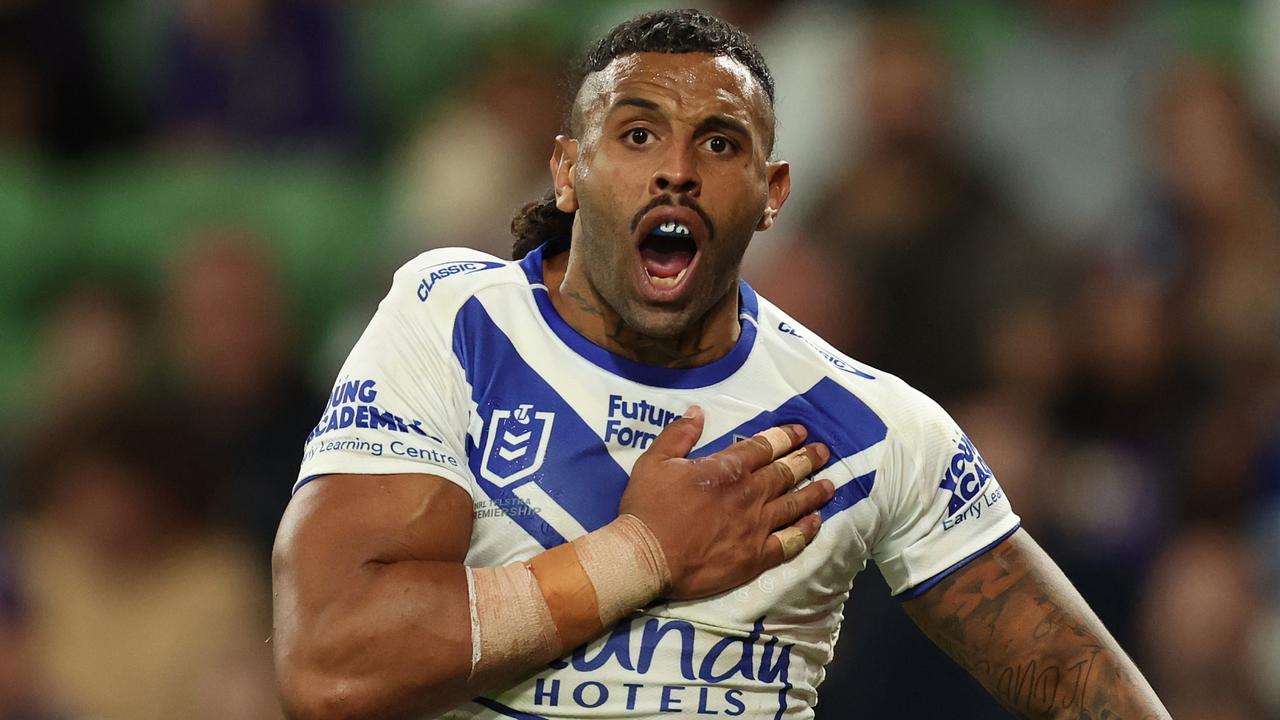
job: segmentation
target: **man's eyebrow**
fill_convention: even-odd
[[[624,106],[632,106],[651,111],[658,111],[659,107],[657,103],[643,98],[631,96],[625,96],[616,100],[610,108],[610,112]]]
[[[714,115],[701,120],[695,129],[694,135],[699,136],[705,133],[717,130],[737,134],[748,138],[752,136],[747,124],[736,118],[726,115]]]
[[[708,132],[719,131],[736,134],[748,138],[752,136],[749,126],[743,121],[729,115],[713,115],[705,118],[699,122],[694,131],[694,135],[701,135]],[[660,108],[658,104],[650,100],[634,96],[624,96],[614,101],[610,108],[610,113],[621,107],[634,107],[653,112],[659,112]]]

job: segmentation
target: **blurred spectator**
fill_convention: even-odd
[[[20,475],[31,504],[16,533],[22,579],[30,594],[31,640],[37,669],[45,675],[54,696],[78,713],[105,720],[168,720],[172,718],[268,718],[276,716],[268,675],[269,655],[265,645],[267,592],[248,553],[240,545],[210,533],[203,522],[208,486],[202,465],[191,453],[192,444],[177,416],[163,415],[137,399],[122,398],[58,417],[34,434]],[[239,707],[244,689],[257,701],[244,713]],[[247,688],[228,678],[254,678]]]
[[[791,176],[795,189],[773,229],[755,241],[748,262],[754,262],[756,255],[765,263],[784,255],[772,253],[782,237],[803,231],[813,220],[825,188],[837,180],[860,150],[863,84],[875,79],[860,62],[866,51],[867,15],[853,3],[818,0],[767,2],[725,2],[725,10],[744,22],[766,58],[775,79],[777,96],[775,105],[778,133],[774,156],[791,162]],[[743,4],[754,9],[744,17]]]
[[[1045,294],[1054,284],[1050,256],[1005,204],[982,172],[958,149],[952,131],[952,75],[935,29],[912,17],[887,15],[876,19],[866,37],[861,101],[865,145],[819,206],[811,237],[798,239],[786,250],[786,257],[822,257],[805,265],[812,273],[802,287],[787,281],[796,272],[791,262],[774,263],[774,277],[761,272],[755,279],[763,292],[846,351],[907,380],[943,402],[983,385],[982,342],[1016,303]]]
[[[189,146],[227,146],[269,150],[352,150],[356,143],[356,115],[344,26],[344,4],[322,0],[181,0],[175,7],[164,50],[157,94],[159,133],[168,141]]]
[[[86,0],[9,0],[0,4],[0,111],[0,149],[43,149],[61,157],[78,157],[105,148],[129,135],[129,125],[123,112],[105,90],[98,48],[92,33],[96,7]]]
[[[79,278],[58,285],[58,293],[42,312],[31,375],[25,382],[27,391],[39,413],[46,413],[57,407],[63,411],[100,403],[103,399],[141,391],[148,376],[148,364],[145,351],[142,304],[123,286],[108,279]],[[17,452],[18,437],[0,435],[0,480],[10,474]],[[0,482],[0,518],[7,518],[12,512],[15,500],[13,483]]]
[[[1131,240],[1146,202],[1151,174],[1143,127],[1172,47],[1156,13],[1145,0],[1037,0],[1026,3],[1010,3],[1014,24],[1003,37],[994,37],[981,50],[965,105],[970,138],[982,155],[993,163],[998,181],[1038,229],[1070,248],[1122,248]]]
[[[109,281],[81,280],[68,288],[54,303],[50,315],[44,322],[39,344],[33,395],[40,398],[45,407],[67,409],[82,405],[98,405],[106,398],[125,396],[142,390],[148,369],[144,320],[142,303],[126,289]]]
[[[320,418],[323,395],[306,384],[297,359],[283,278],[265,244],[248,230],[230,228],[213,228],[193,233],[170,269],[165,295],[167,348],[176,385],[173,400],[193,422],[196,436],[193,454],[214,476],[212,510],[217,521],[245,532],[254,545],[257,559],[265,571],[274,534],[296,476],[304,437]]]
[[[1261,676],[1253,652],[1257,638],[1256,567],[1240,538],[1228,530],[1210,526],[1186,530],[1171,542],[1155,566],[1144,596],[1141,653],[1145,672],[1173,716],[1182,720],[1250,720],[1263,716],[1257,697],[1260,684],[1274,681]]]
[[[1212,513],[1227,520],[1243,519],[1262,491],[1256,463],[1280,413],[1280,188],[1280,167],[1273,149],[1265,143],[1239,86],[1228,76],[1199,64],[1185,64],[1170,75],[1155,126],[1166,195],[1166,209],[1153,246],[1161,255],[1148,260],[1149,265],[1170,267],[1170,304],[1177,323],[1177,348],[1195,374],[1201,397],[1188,444],[1186,513],[1201,516]]]
[[[1280,130],[1280,44],[1275,41],[1280,35],[1280,0],[1249,0],[1243,4],[1247,11],[1244,28],[1247,35],[1245,46],[1245,59],[1247,63],[1251,94],[1268,120],[1273,131]]]
[[[1261,661],[1269,674],[1263,675],[1278,681],[1264,686],[1267,696],[1266,701],[1280,717],[1280,554],[1274,551],[1280,547],[1280,411],[1272,420],[1273,429],[1270,438],[1258,459],[1256,472],[1262,480],[1261,500],[1255,509],[1254,553],[1260,563],[1263,576],[1263,600],[1266,604],[1269,618],[1264,627],[1265,635],[1259,650],[1263,656]]]
[[[399,187],[396,192],[396,239],[403,248],[400,261],[430,248],[449,246],[473,247],[503,258],[510,258],[511,242],[509,227],[513,213],[521,204],[544,193],[551,183],[547,164],[562,120],[563,95],[557,80],[564,74],[554,54],[536,40],[511,38],[490,48],[478,75],[414,133],[399,162]]]
[[[29,609],[26,605],[8,548],[0,546],[0,720],[53,720],[67,716],[55,715],[42,697],[47,690],[38,678],[31,656]]]
[[[1051,414],[1061,453],[1058,462],[1047,468],[1039,483],[1048,509],[1043,542],[1122,644],[1133,638],[1134,610],[1143,573],[1174,515],[1181,482],[1186,415],[1191,409],[1190,389],[1176,362],[1168,306],[1158,284],[1140,272],[1119,273],[1100,262],[1080,273],[1059,324],[1068,371]]]
[[[1187,349],[1201,365],[1216,372],[1238,363],[1251,368],[1275,355],[1280,347],[1280,234],[1280,168],[1274,148],[1267,146],[1239,86],[1230,77],[1198,64],[1186,64],[1171,75],[1155,118],[1160,164],[1171,207],[1168,243],[1179,251]]]

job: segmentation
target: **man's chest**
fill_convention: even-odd
[[[530,372],[515,364],[473,376],[470,390],[472,406],[466,443],[466,462],[476,488],[472,559],[489,565],[523,559],[604,526],[615,518],[633,465],[665,428],[695,403],[702,407],[706,418],[703,434],[690,458],[706,456],[773,426],[798,422],[807,428],[810,440],[828,444],[833,461],[817,473],[838,483],[838,494],[822,514],[832,516],[865,499],[875,480],[874,453],[866,452],[884,441],[887,427],[860,399],[826,378],[802,388],[753,388],[750,383],[712,390],[656,388],[612,380],[605,374],[562,375]]]

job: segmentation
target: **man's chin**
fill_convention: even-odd
[[[698,316],[691,304],[654,306],[648,303],[632,303],[622,318],[627,328],[632,332],[650,339],[662,341],[677,341],[694,325]]]

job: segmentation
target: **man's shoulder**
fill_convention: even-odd
[[[922,431],[929,420],[945,412],[933,399],[895,374],[864,363],[837,349],[820,336],[771,303],[761,297],[759,316],[759,332],[765,339],[764,345],[773,353],[778,354],[778,367],[799,370],[798,364],[833,382],[868,406],[890,429],[892,434],[910,437]]]
[[[425,251],[402,265],[396,272],[390,298],[406,303],[422,304],[434,309],[453,309],[485,288],[497,285],[523,284],[526,278],[518,264],[471,248],[445,247]]]

